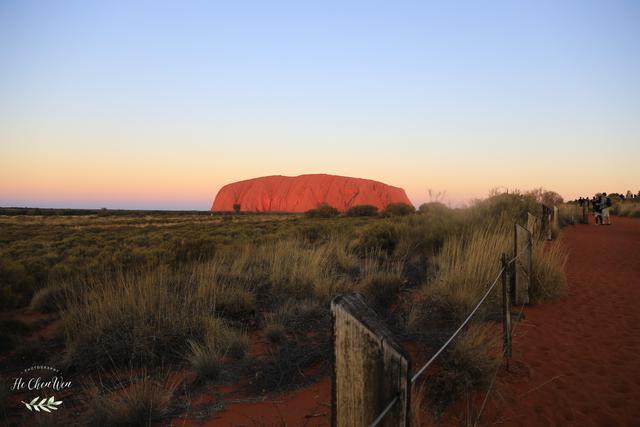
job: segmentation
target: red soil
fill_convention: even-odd
[[[216,196],[211,211],[234,211],[234,205],[240,205],[240,210],[249,212],[262,211],[304,212],[315,208],[320,204],[326,203],[343,212],[353,206],[366,204],[375,206],[382,211],[390,203],[403,203],[412,205],[403,189],[372,180],[323,174],[307,174],[294,177],[282,176],[270,176],[251,179],[228,184],[221,188]]]
[[[567,297],[558,301],[525,308],[526,319],[518,326],[513,344],[512,371],[499,376],[500,384],[489,411],[483,418],[484,424],[497,423],[509,426],[640,426],[640,316],[640,220],[627,218],[614,218],[612,226],[580,225],[563,229],[562,241],[570,248],[570,257],[566,267],[569,290]]]

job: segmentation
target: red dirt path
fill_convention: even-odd
[[[524,309],[527,318],[519,325],[513,344],[513,369],[511,374],[502,375],[498,396],[493,403],[493,409],[483,419],[483,425],[496,423],[509,426],[640,426],[640,288],[640,219],[613,218],[613,226],[581,225],[565,228],[561,240],[571,249],[566,269],[569,289],[568,296],[558,301]]]

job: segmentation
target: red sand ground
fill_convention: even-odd
[[[640,285],[640,219],[613,218],[614,224],[610,226],[580,225],[563,229],[562,241],[570,248],[570,257],[566,267],[569,289],[568,296],[558,301],[525,309],[526,319],[520,324],[513,342],[513,372],[502,377],[501,386],[498,390],[501,396],[494,400],[494,408],[484,418],[485,425],[494,422],[509,426],[640,426]]]
[[[637,329],[640,324],[640,219],[614,218],[614,226],[580,225],[563,229],[562,241],[570,248],[570,257],[566,268],[569,292],[566,298],[525,309],[526,319],[518,326],[513,344],[513,355],[510,372],[501,372],[490,404],[481,421],[481,425],[532,426],[640,426],[640,333]],[[231,404],[215,418],[207,421],[207,426],[268,425],[309,426],[330,424],[330,380],[326,378],[318,383],[284,396],[264,402]]]

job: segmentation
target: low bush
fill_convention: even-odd
[[[331,206],[327,204],[320,204],[314,209],[309,210],[305,212],[305,216],[309,218],[330,218],[338,216],[340,212],[336,208]]]
[[[382,213],[386,216],[404,216],[409,215],[415,213],[415,209],[413,206],[403,203],[391,203],[386,206]]]
[[[297,236],[302,240],[310,244],[316,244],[324,242],[330,237],[330,228],[325,225],[326,224],[312,224],[304,226],[298,229]]]
[[[364,255],[369,253],[373,253],[380,250],[387,254],[392,254],[400,240],[400,234],[397,225],[391,222],[386,221],[384,222],[376,223],[365,226],[359,233],[354,243],[355,248],[359,253]]]
[[[378,207],[371,205],[357,205],[352,207],[347,210],[346,215],[351,217],[366,216],[373,216],[377,215],[378,211]]]

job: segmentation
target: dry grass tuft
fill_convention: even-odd
[[[469,235],[453,236],[445,242],[441,252],[433,259],[438,272],[432,282],[423,288],[426,294],[428,303],[443,304],[446,311],[450,312],[452,319],[459,321],[465,318],[495,278],[500,270],[500,254],[512,251],[512,233],[504,229],[497,229],[490,227],[477,229]],[[497,309],[498,293],[494,292],[481,309],[481,316]]]
[[[91,426],[143,426],[156,425],[166,418],[170,412],[171,403],[177,384],[166,381],[160,382],[146,375],[142,380],[137,381],[117,392],[112,392],[107,395],[98,395],[92,399],[85,424]]]
[[[69,296],[68,307],[63,313],[62,326],[66,342],[65,363],[80,370],[87,371],[99,370],[106,367],[126,365],[133,362],[145,365],[158,363],[171,358],[179,358],[186,348],[187,341],[203,335],[203,319],[209,316],[215,305],[214,297],[204,298],[189,283],[182,283],[165,268],[95,278],[82,287],[75,288]]]
[[[446,407],[459,399],[470,389],[477,387],[486,387],[502,360],[499,345],[499,334],[491,325],[471,324],[463,334],[457,338],[452,347],[444,353],[442,361],[442,368],[427,380],[429,400],[436,415],[440,415]]]
[[[187,359],[191,367],[196,373],[200,382],[213,381],[220,379],[223,371],[223,358],[220,349],[216,348],[213,343],[206,341],[205,343],[201,343],[193,341],[189,341],[189,350],[187,355]]]
[[[568,258],[568,250],[560,241],[548,242],[539,241],[534,243],[532,256],[533,256],[532,286],[529,292],[531,301],[535,303],[559,297],[566,293],[566,279],[564,268]]]

